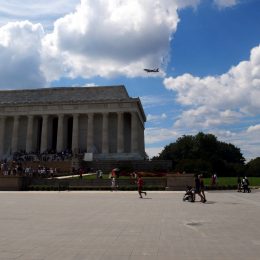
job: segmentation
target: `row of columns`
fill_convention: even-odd
[[[117,153],[124,153],[124,112],[118,112],[117,127]],[[131,152],[138,152],[138,120],[136,112],[131,112]],[[41,143],[40,147],[40,151],[45,152],[48,148],[48,119],[50,115],[42,115]],[[102,153],[109,153],[108,130],[108,119],[109,113],[103,113],[102,136]],[[92,152],[92,148],[94,144],[94,113],[89,113],[88,116],[87,146],[87,152]],[[72,141],[72,151],[77,151],[79,147],[79,114],[73,114]],[[64,142],[63,144],[64,136],[64,114],[60,114],[58,117],[57,140],[56,150],[59,152],[63,150]],[[33,149],[33,129],[34,115],[28,115],[26,139],[26,152],[31,152]],[[20,116],[14,116],[12,135],[11,149],[12,153],[18,150],[19,117]],[[3,156],[5,129],[5,117],[0,117],[0,156]]]

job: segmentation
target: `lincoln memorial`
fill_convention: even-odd
[[[38,153],[61,152],[69,149],[73,154],[85,153],[92,154],[93,158],[99,160],[132,160],[142,159],[145,157],[144,142],[144,124],[146,120],[142,105],[139,98],[133,98],[129,96],[124,86],[106,86],[102,87],[67,87],[0,91],[0,159],[6,159],[11,157],[15,153],[21,151],[28,153]]]

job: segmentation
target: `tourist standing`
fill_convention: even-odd
[[[241,179],[238,175],[237,180],[237,192],[241,192],[242,191],[241,184]]]
[[[112,177],[111,182],[111,191],[116,191],[117,189],[116,185],[116,181],[115,177]]]
[[[79,170],[79,177],[82,181],[83,173],[83,169],[81,167]]]
[[[211,178],[211,185],[214,186],[217,184],[217,175],[215,174],[213,174]]]
[[[144,182],[141,175],[139,175],[137,180],[138,192],[141,199],[142,197],[143,199],[142,194],[145,194],[146,197],[147,193],[143,191],[142,192],[143,188]]]
[[[136,182],[137,177],[137,173],[135,171],[132,173],[130,173],[130,177],[131,181],[130,182],[131,184],[135,184]]]

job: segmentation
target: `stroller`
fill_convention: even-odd
[[[183,201],[195,202],[195,191],[192,187],[188,185],[187,188],[186,192],[183,197]]]
[[[242,181],[242,187],[244,194],[246,192],[250,193],[251,191],[250,187],[249,186],[249,182],[247,178],[248,177],[244,177]]]

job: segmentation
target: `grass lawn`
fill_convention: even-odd
[[[237,185],[237,177],[218,177],[217,182],[219,186],[236,185]],[[248,179],[251,187],[252,186],[260,186],[260,177],[248,177]],[[204,179],[205,185],[210,186],[211,184],[211,178],[206,178]]]
[[[217,182],[219,187],[220,186],[232,186],[237,185],[237,177],[218,177]],[[248,177],[251,188],[252,186],[256,186],[260,187],[260,177]],[[211,186],[211,178],[204,178],[205,185],[207,186]],[[83,176],[83,179],[96,179],[96,174],[92,175],[86,176]],[[109,174],[103,174],[103,179],[109,179]],[[129,179],[129,176],[120,176],[120,179]],[[73,177],[71,178],[76,178],[78,179],[80,177]],[[160,177],[153,177],[156,178],[162,178]]]

